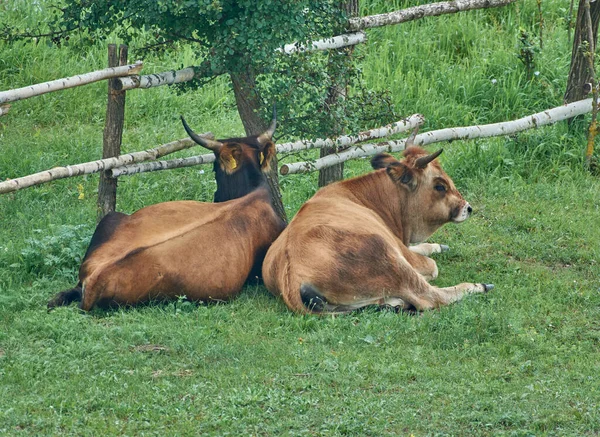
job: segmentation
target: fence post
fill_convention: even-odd
[[[327,105],[332,107],[345,99],[347,95],[348,79],[339,77],[331,76],[332,82],[326,102]],[[328,168],[324,168],[319,171],[318,186],[323,187],[333,182],[343,179],[344,163],[342,162]],[[352,62],[353,45],[328,54],[330,65],[347,65]],[[339,6],[345,10],[349,17],[357,17],[359,9],[359,0],[343,0]],[[338,151],[338,146],[332,147],[325,147],[320,150],[320,159]],[[345,133],[344,127],[337,122],[334,122],[332,136],[339,136]]]
[[[112,157],[119,156],[121,147],[124,119],[125,103],[126,91],[117,91],[115,83],[117,79],[110,79],[108,82],[108,98],[105,125],[103,135],[103,159]],[[116,204],[117,179],[109,177],[106,172],[101,172],[100,177],[97,205],[97,220],[98,222],[108,213],[115,210]],[[127,65],[127,57],[128,47],[125,45],[120,45],[118,57],[116,44],[109,44],[108,49],[108,67],[115,67],[119,65]]]

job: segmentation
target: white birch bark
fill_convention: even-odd
[[[127,90],[137,88],[148,88],[184,82],[192,80],[194,77],[195,72],[193,67],[189,67],[184,69],[176,71],[170,71],[156,74],[125,77],[117,79],[117,84],[116,89],[121,90]]]
[[[317,139],[313,141],[306,140],[302,140],[294,142],[284,143],[277,145],[277,153],[285,153],[316,148],[333,147],[344,148],[356,143],[371,139],[386,137],[394,134],[412,130],[417,126],[421,126],[424,122],[424,117],[420,114],[414,114],[407,118],[388,125],[383,127],[362,132],[354,136],[343,135],[334,140],[330,139]]]
[[[110,177],[117,177],[121,176],[147,172],[179,168],[189,167],[198,165],[211,163],[215,161],[215,154],[205,154],[190,157],[161,161],[153,161],[136,164],[120,166],[109,170]]]
[[[282,165],[279,172],[283,175],[312,172],[338,164],[349,160],[384,152],[392,153],[397,151],[404,150],[406,139],[395,141],[390,141],[374,144],[364,144],[350,148],[344,151],[311,161],[300,162]]]
[[[349,29],[355,31],[364,29],[384,26],[398,24],[422,18],[428,16],[436,16],[470,10],[505,6],[517,0],[454,0],[456,1],[441,2],[416,6],[401,10],[387,13],[370,16],[353,18],[349,20]]]
[[[366,34],[361,31],[355,33],[340,35],[311,42],[308,46],[297,42],[285,45],[283,48],[276,49],[276,51],[288,54],[311,51],[320,51],[341,48],[362,43],[366,41]]]
[[[276,146],[277,153],[285,153],[316,148],[330,147],[336,144],[340,147],[347,147],[358,142],[361,142],[366,140],[390,136],[394,134],[407,131],[423,124],[424,120],[423,116],[419,114],[414,114],[406,119],[395,122],[386,126],[362,132],[353,136],[342,136],[335,139],[319,139],[312,141],[299,141],[280,144]],[[110,171],[110,177],[116,177],[146,172],[186,167],[211,163],[215,160],[214,154],[206,154],[187,158],[127,165],[114,168]]]
[[[473,139],[478,138],[508,135],[575,117],[590,112],[592,108],[592,98],[550,109],[519,119],[511,121],[478,126],[449,128],[422,133],[416,136],[414,141],[415,145],[422,146],[443,141]],[[318,159],[312,162],[300,162],[283,165],[280,169],[281,175],[309,172],[319,170],[352,159],[374,155],[381,152],[394,153],[405,149],[406,139],[376,144],[367,144],[350,148],[342,152]]]
[[[139,61],[134,64],[109,68],[97,71],[51,81],[11,90],[0,92],[0,104],[24,99],[44,94],[46,93],[79,86],[107,79],[128,75],[134,75],[139,73],[143,66],[143,62]]]
[[[95,173],[111,169],[119,166],[149,160],[153,160],[170,153],[192,147],[198,145],[189,138],[184,138],[149,150],[131,153],[112,158],[108,158],[90,162],[62,167],[58,167],[31,175],[0,182],[0,194],[3,194],[54,180],[87,174]],[[202,134],[205,138],[214,139],[213,133]]]
[[[194,67],[189,67],[184,69],[176,71],[171,71],[149,75],[135,76],[117,79],[117,89],[122,90],[126,90],[138,88],[148,88],[190,81],[194,78]],[[334,49],[362,43],[366,41],[366,34],[362,31],[349,34],[341,35],[330,38],[321,39],[313,42],[308,46],[297,43],[288,44],[276,50],[288,54],[299,52]]]
[[[7,104],[3,104],[5,105],[0,105],[0,116],[2,116],[8,113],[10,109],[11,105]]]

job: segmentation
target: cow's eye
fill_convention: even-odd
[[[443,185],[439,184],[434,186],[434,189],[439,192],[444,192],[446,191],[446,187]]]

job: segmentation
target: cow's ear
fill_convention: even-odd
[[[241,166],[242,149],[241,145],[236,143],[225,143],[219,153],[219,161],[221,169],[228,174],[234,173]]]
[[[392,164],[400,162],[391,155],[387,153],[380,153],[376,155],[371,159],[371,164],[373,169],[378,169],[385,168]]]
[[[259,161],[262,171],[270,171],[270,163],[273,157],[276,153],[276,147],[273,141],[267,141],[264,146],[259,153]]]
[[[417,184],[416,176],[414,170],[407,166],[401,162],[397,162],[391,164],[386,167],[386,170],[390,178],[398,185],[403,186],[407,188],[412,191],[416,188]]]

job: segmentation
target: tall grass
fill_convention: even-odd
[[[293,315],[262,287],[249,287],[232,304],[204,306],[181,302],[83,315],[73,306],[46,313],[45,303],[55,292],[74,284],[76,271],[95,223],[97,176],[68,179],[0,196],[0,435],[474,435],[597,435],[600,431],[599,332],[600,308],[600,182],[581,168],[586,121],[569,130],[564,123],[508,137],[444,144],[442,163],[476,213],[465,225],[443,227],[432,239],[450,245],[451,251],[437,257],[441,287],[467,281],[496,283],[494,292],[418,316],[368,310],[347,316],[328,318]],[[369,30],[369,45],[358,49],[367,86],[391,89],[398,114],[424,113],[428,129],[505,121],[561,104],[569,60],[565,2],[544,0],[544,49],[534,55],[535,70],[530,74],[518,57],[520,28],[537,41],[536,3],[520,0],[507,8],[425,19],[385,29]],[[0,179],[20,176],[60,165],[96,159],[100,156],[107,85],[97,84],[17,102],[0,121]],[[166,87],[128,92],[123,150],[139,150],[185,136],[177,118],[184,113],[194,128],[225,136],[243,133],[227,81],[219,79],[200,90],[181,95]],[[0,89],[9,89],[105,67],[106,47],[101,42],[81,53],[69,47],[57,48],[43,43],[0,45]],[[215,187],[210,168],[199,167],[121,178],[117,209],[128,213],[152,203],[176,199],[211,200]],[[282,177],[283,200],[291,217],[317,189],[316,174]],[[47,15],[47,2],[11,0],[0,3],[1,20],[34,26]],[[146,58],[144,71],[161,71],[195,63],[192,52],[182,51],[169,60]],[[364,15],[410,6],[416,1],[361,1]],[[346,177],[368,172],[368,159],[347,164]]]

